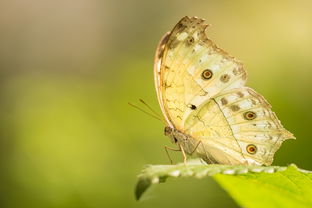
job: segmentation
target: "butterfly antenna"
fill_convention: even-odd
[[[148,115],[151,116],[156,119],[160,121],[166,125],[164,121],[165,120],[163,120],[156,116],[146,111],[135,105],[131,103],[128,103],[129,105],[135,108]]]
[[[161,116],[151,107],[142,99],[139,99],[140,103],[141,102],[151,111],[157,116],[161,118]]]

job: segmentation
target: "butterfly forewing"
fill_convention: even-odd
[[[246,73],[241,64],[222,50],[217,47],[212,41],[206,38],[205,31],[207,25],[204,24],[202,19],[185,17],[175,26],[173,30],[166,38],[166,43],[162,42],[163,46],[157,54],[161,54],[160,60],[161,64],[156,67],[155,71],[160,72],[158,79],[160,80],[157,85],[158,90],[163,104],[164,110],[174,126],[179,129],[183,129],[182,122],[186,119],[192,105],[198,106],[208,99],[216,95],[220,92],[226,89],[236,88],[244,85],[246,78]],[[210,74],[211,76],[204,76]]]

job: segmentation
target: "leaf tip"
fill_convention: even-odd
[[[144,192],[148,189],[151,184],[151,181],[146,178],[139,178],[139,180],[136,186],[135,191],[135,197],[137,201],[139,201]]]

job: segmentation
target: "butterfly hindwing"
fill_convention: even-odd
[[[259,94],[250,88],[245,87],[238,89],[234,89],[230,91],[222,93],[213,99],[218,103],[218,104],[227,122],[231,129],[232,133],[239,145],[246,160],[250,160],[256,161],[257,164],[264,164],[268,165],[272,163],[274,154],[280,146],[283,141],[294,136],[284,128],[272,110],[268,102]],[[254,149],[247,149],[251,147]]]
[[[212,160],[218,163],[235,164],[245,163],[244,159],[242,156],[242,152],[241,148],[239,144],[233,135],[232,130],[229,125],[218,104],[214,99],[210,99],[205,103],[204,103],[191,113],[189,115],[184,124],[184,132],[202,143],[197,149],[197,154],[206,161]]]

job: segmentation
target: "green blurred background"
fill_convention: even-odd
[[[249,74],[248,84],[266,97],[286,128],[295,134],[297,140],[286,141],[275,157],[274,165],[284,165],[295,163],[301,168],[312,169],[311,151],[312,95],[311,91],[312,71],[312,0],[287,1],[283,0],[269,1],[181,0],[167,1],[163,0],[153,1],[136,0],[128,1],[73,0],[39,1],[0,0],[0,120],[1,124],[0,151],[0,207],[9,208],[19,207],[28,208],[51,208],[144,207],[238,207],[212,179],[196,180],[192,179],[172,180],[149,191],[141,202],[135,202],[133,193],[137,174],[145,164],[169,164],[163,145],[170,145],[169,139],[164,136],[162,123],[128,106],[127,102],[135,102],[141,98],[159,111],[153,83],[153,59],[157,43],[163,34],[172,28],[179,19],[186,15],[203,17],[213,26],[208,29],[208,36],[220,46],[243,62]],[[181,161],[181,153],[173,153],[175,161]]]

